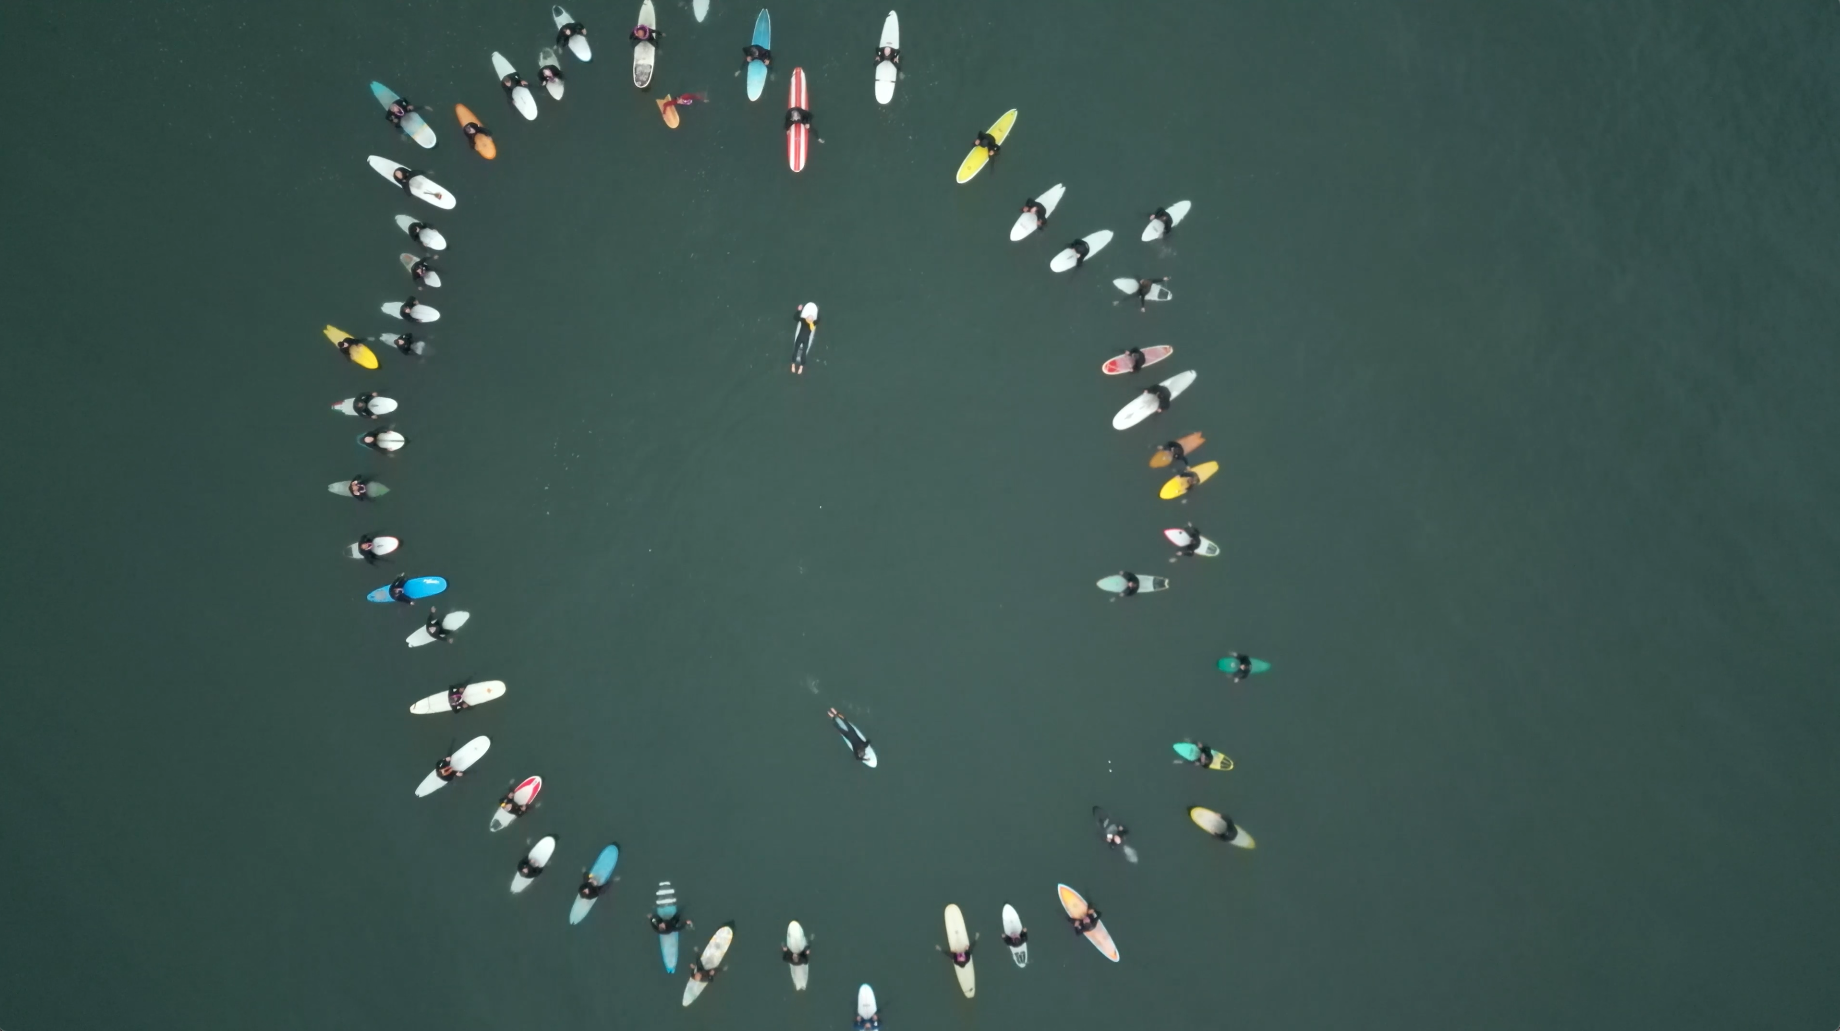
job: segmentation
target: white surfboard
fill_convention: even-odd
[[[857,1017],[866,1023],[874,1021],[877,1016],[877,1001],[871,986],[865,982],[859,987],[857,999]]]
[[[1167,301],[1173,298],[1172,292],[1159,283],[1153,285],[1146,299],[1150,301]],[[1138,280],[1126,278],[1117,278],[1113,280],[1113,285],[1123,293],[1135,295],[1139,285]]]
[[[1115,429],[1122,430],[1127,429],[1145,420],[1157,411],[1157,397],[1147,392],[1140,395],[1125,406],[1113,417],[1112,424]],[[1166,379],[1160,385],[1168,390],[1172,398],[1178,396],[1194,382],[1198,374],[1193,370],[1188,370]]]
[[[456,198],[442,187],[425,176],[418,174],[409,178],[408,193],[440,209],[453,209],[456,204]],[[394,177],[396,170],[408,167],[375,155],[367,157],[367,163],[390,183],[401,188]]]
[[[510,805],[523,806],[529,805],[541,791],[543,784],[541,776],[532,776],[519,783],[500,804],[499,808],[492,815],[489,826],[489,831],[496,832],[508,826],[519,817],[512,809]]]
[[[453,769],[464,773],[489,750],[491,742],[488,737],[481,735],[465,743],[448,758]],[[423,797],[440,789],[448,783],[432,770],[415,789],[416,797]]]
[[[809,943],[799,922],[795,920],[788,923],[785,941],[785,947],[796,955],[807,948]],[[795,990],[802,991],[807,988],[809,976],[809,964],[788,964]]]
[[[877,102],[884,105],[892,102],[898,78],[898,66],[890,61],[880,61],[875,63],[875,80],[874,91]],[[885,19],[878,48],[889,47],[898,51],[900,46],[900,28],[896,12],[890,11]]]
[[[636,43],[633,47],[633,82],[636,87],[642,89],[648,88],[654,78],[656,55],[656,47],[651,41]],[[645,26],[655,31],[657,27],[655,10],[651,0],[644,0],[636,24]]]
[[[438,288],[442,285],[438,273],[430,267],[421,282],[433,288]],[[406,271],[411,271],[411,278],[414,278],[411,270],[420,259],[415,255],[407,253],[400,253],[399,259]]]
[[[464,707],[476,706],[503,696],[506,690],[505,682],[498,680],[469,683],[463,689],[461,701]],[[413,714],[430,714],[457,711],[459,707],[452,705],[450,692],[443,691],[417,701],[410,706],[409,711]]]
[[[971,943],[960,908],[955,904],[948,904],[943,912],[949,951],[953,953],[967,953],[971,948]],[[961,966],[954,961],[953,968],[959,985],[966,998],[974,998],[976,989],[974,957],[968,956],[966,962]]]
[[[509,95],[512,105],[527,120],[535,120],[539,114],[534,97],[526,86],[519,85],[510,90]],[[495,51],[491,56],[494,69],[502,84],[505,77],[516,74],[516,70],[502,54]]]
[[[704,970],[714,970],[719,967],[733,940],[733,926],[725,924],[717,930],[702,952],[699,963]],[[682,1006],[689,1007],[706,987],[706,983],[691,978],[686,984],[682,999]]]
[[[1070,245],[1054,256],[1050,264],[1051,270],[1058,273],[1073,269],[1079,262],[1079,255]],[[1090,250],[1085,258],[1089,259],[1101,251],[1114,238],[1111,230],[1101,230],[1082,238]]]
[[[1141,238],[1143,242],[1150,242],[1160,239],[1166,234],[1167,230],[1161,221],[1152,216],[1142,233]],[[1173,224],[1179,225],[1192,206],[1188,200],[1182,200],[1163,208],[1170,216]]]
[[[704,22],[707,16],[710,4],[709,0],[693,0],[692,5],[693,16],[698,23]]]
[[[553,835],[542,838],[530,849],[525,858],[526,862],[537,870],[540,875],[552,856],[556,845],[556,839]],[[527,877],[521,871],[514,874],[510,887],[511,893],[520,893],[534,881],[535,877]]]
[[[540,81],[542,77],[541,70],[545,67],[554,67],[559,76],[553,80],[543,80],[542,85],[553,100],[560,101],[564,97],[566,82],[561,78],[560,57],[554,47],[547,47],[540,50],[538,57],[539,73]]]
[[[398,214],[395,218],[396,224],[407,234],[422,246],[431,251],[442,251],[448,246],[443,235],[432,227],[419,222],[410,216]],[[411,229],[419,224],[422,227],[412,234]]]
[[[371,539],[373,554],[380,556],[387,555],[397,550],[401,545],[400,539],[392,536],[376,536]],[[348,554],[355,559],[364,559],[364,553],[357,542],[348,545]]]
[[[470,612],[456,610],[442,617],[441,622],[442,628],[449,631],[454,631],[464,626],[470,617]],[[420,627],[405,639],[409,647],[420,647],[434,642],[436,638],[424,626]]]
[[[1025,238],[1035,232],[1039,227],[1039,218],[1035,212],[1027,211],[1020,214],[1010,232],[1010,241],[1015,242]],[[1050,217],[1065,191],[1064,185],[1057,183],[1035,199],[1045,207]]]
[[[369,399],[368,407],[372,416],[380,416],[389,414],[397,410],[398,405],[395,400],[387,397],[380,396]],[[331,406],[333,410],[349,415],[356,416],[356,397],[346,399]]]
[[[1002,922],[1003,932],[1006,938],[1014,938],[1023,934],[1026,930],[1016,910],[1011,904],[1005,903],[1002,908]],[[1009,949],[1016,967],[1027,967],[1029,953],[1026,939],[1019,945],[1008,945]]]
[[[375,433],[375,444],[374,449],[386,452],[396,452],[406,445],[406,439],[400,432],[393,430],[383,430]]]
[[[428,305],[418,303],[414,306],[409,315],[404,315],[402,302],[386,302],[381,305],[381,310],[387,314],[402,319],[419,323],[426,323],[437,321],[440,317],[439,311]]]
[[[579,33],[570,37],[567,45],[570,52],[581,62],[591,62],[592,52],[589,43],[584,34]],[[565,26],[574,22],[574,18],[562,6],[552,6],[552,17],[559,32]]]
[[[1170,528],[1163,531],[1164,536],[1174,545],[1179,548],[1185,547],[1190,543],[1191,537],[1185,528]],[[1199,538],[1195,554],[1204,557],[1216,557],[1221,554],[1221,550],[1217,544],[1204,536]]]

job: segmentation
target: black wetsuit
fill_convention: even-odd
[[[354,498],[361,501],[369,499],[368,485],[370,481],[366,478],[358,478],[349,482],[348,489]]]
[[[790,130],[795,124],[804,124],[815,133],[815,128],[810,110],[800,108],[789,108],[785,117],[785,129]]]
[[[656,913],[650,915],[649,920],[654,931],[661,935],[676,933],[682,928],[685,922],[683,918],[675,914],[668,919],[659,917]]]
[[[449,637],[450,632],[441,625],[441,621],[437,613],[431,610],[429,617],[425,624],[424,629],[433,637],[437,639],[445,639]]]
[[[1167,388],[1159,384],[1148,391],[1156,396],[1158,402],[1157,409],[1158,413],[1167,411],[1172,396]]]
[[[412,276],[418,283],[426,280],[427,276],[432,269],[429,263],[426,259],[416,261],[411,267],[409,271]]]
[[[410,224],[406,231],[409,236],[419,244],[422,243],[420,236],[421,231],[428,228],[427,224],[416,221]]]
[[[606,885],[588,880],[584,881],[578,889],[578,895],[584,899],[596,899],[604,890]]]
[[[448,702],[450,709],[456,711],[470,707],[470,703],[465,702],[464,697],[466,686],[462,684],[450,688],[448,692]]]
[[[1235,653],[1231,656],[1235,661],[1235,668],[1233,672],[1233,678],[1235,682],[1243,682],[1251,673],[1251,662],[1250,657],[1242,654]]]
[[[1076,932],[1083,934],[1096,928],[1100,921],[1101,913],[1095,908],[1089,908],[1085,916],[1071,921]]]
[[[482,136],[489,138],[493,135],[490,130],[479,124],[469,122],[461,129],[468,140],[469,144],[477,148],[475,137]]]
[[[393,175],[399,185],[406,193],[410,191],[410,184],[413,179],[425,174],[413,169],[403,168],[395,171]]]
[[[504,77],[501,81],[501,85],[510,97],[516,88],[521,87],[528,88],[528,83],[520,76],[514,73]]]
[[[1127,353],[1131,360],[1131,372],[1136,372],[1142,369],[1145,365],[1146,357],[1143,351],[1132,347]]]
[[[1090,254],[1090,247],[1083,238],[1074,242],[1069,246],[1076,254],[1076,267],[1082,266],[1084,259]]]
[[[406,355],[419,354],[418,345],[412,333],[405,333],[392,338],[392,343],[402,353]]]
[[[388,596],[395,601],[405,603],[412,603],[413,599],[409,598],[403,588],[406,581],[406,574],[399,576],[388,585]]]
[[[359,555],[368,563],[373,564],[380,560],[372,545],[374,540],[373,536],[367,534],[361,536],[358,542]]]
[[[560,27],[557,39],[558,46],[567,49],[571,36],[576,35],[586,36],[587,32],[586,26],[578,22],[571,22]]]
[[[981,132],[974,140],[974,146],[984,149],[992,161],[997,157],[1001,148],[1000,144],[987,132]]]
[[[771,64],[772,53],[770,49],[751,44],[743,49],[744,56],[750,61],[758,60],[767,65]]]
[[[1164,209],[1160,208],[1153,212],[1152,218],[1162,223],[1165,227],[1163,235],[1167,235],[1173,231],[1174,225],[1173,219],[1169,212]]]
[[[832,709],[832,718],[834,726],[852,747],[853,754],[860,761],[864,758],[871,741],[857,728],[840,714]]]
[[[882,52],[882,48],[878,48],[875,54],[875,63],[879,65],[882,62],[887,61],[898,65],[900,54],[899,48],[888,48],[893,52],[885,57]]]
[[[810,952],[809,946],[797,953],[792,952],[788,947],[782,945],[782,960],[790,965],[799,966],[808,964]]]
[[[1181,462],[1185,461],[1185,449],[1178,441],[1168,441],[1161,448],[1170,455],[1172,462]]]
[[[1127,597],[1131,596],[1138,592],[1139,588],[1139,581],[1135,574],[1127,573],[1122,574],[1125,581],[1125,586],[1121,596]]]
[[[1201,539],[1200,532],[1192,524],[1184,530],[1188,535],[1188,542],[1178,548],[1181,555],[1188,556],[1196,555]]]
[[[454,769],[451,764],[451,759],[443,759],[437,765],[434,772],[442,781],[450,781],[463,775],[463,771]]]
[[[1027,944],[1028,938],[1027,928],[1025,928],[1015,936],[1003,935],[1002,939],[1007,946],[1014,948]]]
[[[1035,198],[1030,197],[1026,200],[1021,210],[1025,212],[1034,212],[1037,217],[1037,229],[1046,228],[1049,218],[1048,211],[1045,205]]]
[[[638,34],[638,26],[629,35],[629,40],[636,45],[640,43],[651,43],[656,47],[661,40],[662,34],[655,28],[650,28],[647,34],[643,37]]]
[[[354,414],[363,417],[373,417],[368,404],[369,400],[379,396],[375,391],[353,397]]]
[[[533,879],[537,877],[543,872],[543,868],[534,866],[526,859],[520,859],[517,865],[517,872],[521,875],[527,878]]]

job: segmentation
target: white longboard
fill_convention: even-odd
[[[795,920],[788,923],[785,941],[785,947],[796,955],[804,951],[808,946],[808,941],[800,923]],[[809,964],[788,964],[795,990],[802,991],[807,988],[809,977]]]
[[[400,432],[393,430],[382,430],[374,434],[374,444],[364,445],[361,435],[360,444],[379,451],[388,452],[400,451],[406,444],[406,439]]]
[[[409,179],[408,193],[440,209],[453,209],[456,205],[456,198],[442,187],[425,176],[417,174]],[[401,188],[394,177],[396,169],[407,169],[407,166],[372,154],[367,159],[367,163],[390,183]]]
[[[413,714],[430,714],[457,711],[461,708],[480,705],[503,696],[506,690],[505,682],[498,680],[465,684],[461,699],[462,706],[454,706],[451,702],[451,693],[445,691],[426,697],[412,704],[408,710]]]
[[[448,758],[453,769],[464,772],[479,760],[489,750],[491,742],[488,737],[481,735],[467,742],[458,749]],[[415,789],[416,797],[424,797],[444,787],[448,783],[432,770]]]
[[[1168,589],[1169,582],[1166,578],[1144,575],[1137,575],[1138,585],[1137,593],[1152,593]],[[1122,595],[1128,583],[1122,575],[1115,574],[1100,579],[1096,584],[1100,589],[1110,593]],[[1127,852],[1127,858],[1135,852]]]
[[[542,790],[543,782],[541,776],[532,776],[519,783],[501,802],[499,808],[493,813],[489,825],[489,831],[496,832],[508,826],[519,817],[510,806],[525,806],[530,804]]]
[[[1113,427],[1119,431],[1139,424],[1157,411],[1158,403],[1155,395],[1145,392],[1119,410],[1112,420]],[[1188,370],[1166,379],[1160,385],[1169,391],[1172,399],[1182,393],[1196,380],[1198,374],[1193,370]]]
[[[1005,903],[1002,908],[1002,925],[1004,935],[1008,938],[1013,938],[1024,933],[1025,929],[1016,910],[1011,904]],[[1026,938],[1021,945],[1009,945],[1013,961],[1018,968],[1027,966],[1029,955]]]
[[[1080,260],[1079,255],[1070,245],[1054,256],[1050,263],[1051,270],[1057,273],[1067,271],[1076,267]],[[1101,230],[1082,238],[1090,250],[1085,258],[1089,259],[1099,253],[1114,238],[1111,230]]]
[[[875,96],[878,103],[885,105],[891,102],[894,95],[899,73],[898,66],[891,61],[878,61],[875,67]],[[878,51],[883,47],[893,48],[898,52],[900,45],[900,29],[897,13],[891,10],[886,17],[882,30]]]
[[[1173,298],[1173,293],[1165,287],[1159,283],[1152,286],[1146,299],[1150,301],[1167,301]],[[1113,280],[1113,285],[1123,293],[1135,295],[1140,283],[1136,280],[1127,278],[1117,278]]]
[[[372,417],[387,415],[397,410],[398,404],[395,400],[387,397],[380,396],[369,399],[368,407]],[[333,410],[349,415],[356,416],[356,397],[346,399],[331,406]]]
[[[385,302],[380,306],[382,311],[397,318],[420,323],[426,323],[437,321],[440,317],[439,311],[431,306],[419,303],[414,306],[411,314],[405,316],[402,302]]]
[[[571,37],[567,45],[570,52],[581,62],[591,62],[592,52],[589,43],[583,34],[578,34]],[[552,18],[559,32],[565,26],[574,22],[573,17],[562,6],[552,6]]]
[[[395,218],[396,224],[407,234],[422,246],[431,251],[441,251],[447,247],[447,241],[439,231],[407,215],[398,214]],[[411,234],[411,229],[419,224],[422,228]]]
[[[1010,232],[1011,242],[1019,241],[1034,233],[1039,227],[1039,218],[1035,212],[1027,211],[1020,214]],[[1065,192],[1065,185],[1057,183],[1035,199],[1046,208],[1050,217]]]
[[[470,612],[455,610],[442,617],[441,622],[442,628],[449,631],[454,631],[465,625],[470,617]],[[420,647],[434,642],[436,639],[424,626],[419,628],[405,639],[409,647]]]
[[[636,88],[644,89],[650,86],[655,72],[656,48],[651,41],[636,43],[633,47],[633,82]],[[655,31],[657,27],[655,9],[651,0],[643,0],[637,23]]]
[[[949,951],[953,953],[967,952],[972,946],[960,908],[955,904],[948,904],[943,912]],[[975,996],[976,984],[974,958],[968,956],[965,965],[952,964],[959,985],[965,997],[970,998]]]
[[[876,997],[870,984],[864,983],[859,988],[857,998],[856,1010],[858,1019],[866,1024],[874,1022],[878,1014]]]
[[[538,57],[539,75],[541,79],[541,70],[545,67],[552,67],[557,70],[558,76],[554,81],[545,80],[541,83],[553,100],[559,101],[564,98],[566,82],[561,78],[560,57],[557,51],[551,47],[547,47],[540,50]]]
[[[527,120],[535,120],[539,114],[535,100],[528,87],[520,85],[509,91],[509,99],[517,111]],[[495,51],[491,56],[494,69],[502,83],[505,77],[516,74],[516,70],[502,54]]]
[[[421,259],[415,255],[407,253],[400,253],[399,259],[406,271],[410,271],[413,280],[413,268]],[[431,267],[421,281],[433,289],[441,287],[441,281],[438,272],[434,271]]]
[[[694,19],[699,23],[704,22],[707,16],[710,4],[710,0],[693,0],[692,5],[692,11]]]
[[[540,875],[553,854],[557,839],[553,836],[544,836],[529,850],[525,859]],[[527,877],[521,871],[514,874],[510,887],[511,893],[520,893],[534,881],[534,877]]]
[[[733,941],[733,928],[729,925],[724,925],[717,930],[702,952],[699,962],[701,967],[706,970],[714,970],[719,967]],[[686,984],[682,999],[682,1006],[689,1007],[706,987],[706,983],[691,978]]]
[[[400,547],[400,539],[390,536],[378,536],[372,539],[373,553],[379,556],[391,554]],[[355,542],[348,546],[348,554],[355,559],[364,559],[364,553],[357,542]]]
[[[1166,235],[1167,230],[1161,221],[1152,216],[1142,233],[1141,238],[1143,242],[1151,242],[1159,239]],[[1170,205],[1163,209],[1168,213],[1174,225],[1179,225],[1192,206],[1188,200],[1182,200]]]

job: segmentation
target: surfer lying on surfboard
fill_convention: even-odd
[[[1168,281],[1169,277],[1165,276],[1160,279],[1140,279],[1134,294],[1140,301],[1140,313],[1147,311],[1147,301],[1156,284]]]
[[[772,56],[771,50],[762,46],[751,44],[743,48],[744,58],[744,65],[757,60],[770,67]]]
[[[690,106],[696,102],[707,100],[706,94],[700,93],[687,93],[671,98],[667,98],[670,102],[680,106]]]
[[[409,114],[415,111],[413,104],[406,98],[399,97],[386,108],[386,119],[396,126],[400,128],[402,120]]]
[[[452,633],[443,625],[437,609],[431,608],[428,618],[423,628],[433,639],[446,641],[451,644],[453,640]]]
[[[884,62],[889,62],[898,66],[900,62],[900,52],[898,48],[883,45],[876,53],[874,64],[878,65]]]
[[[719,971],[715,969],[705,969],[698,961],[693,959],[690,963],[690,977],[692,981],[706,984],[714,980]]]
[[[1075,934],[1084,934],[1095,929],[1100,923],[1101,914],[1099,910],[1089,906],[1085,915],[1079,918],[1067,917]]]
[[[1166,237],[1173,232],[1174,226],[1173,216],[1166,210],[1160,207],[1149,216],[1164,226],[1162,235]]]
[[[653,27],[641,24],[635,27],[629,35],[629,40],[635,44],[648,42],[656,45],[661,41],[662,33]]]
[[[1034,212],[1037,221],[1036,226],[1037,230],[1046,227],[1049,221],[1048,210],[1040,201],[1032,197],[1026,200],[1020,210],[1025,213]]]
[[[936,949],[951,959],[955,966],[963,967],[971,962],[976,943],[974,934],[974,940],[963,952],[949,952],[945,948],[935,945]]]
[[[794,966],[808,965],[811,951],[809,945],[795,954],[787,945],[782,945],[782,958],[785,963]]]
[[[1202,539],[1201,533],[1192,522],[1186,525],[1187,542],[1178,546],[1178,557],[1192,557],[1196,555]],[[1176,561],[1172,557],[1171,561]]]
[[[1001,149],[1000,143],[987,131],[982,131],[974,138],[973,147],[984,149],[992,162],[996,159]]]
[[[372,480],[368,477],[360,476],[348,481],[347,488],[351,497],[361,501],[368,500],[370,493],[368,485]]]
[[[587,29],[585,25],[579,22],[570,22],[560,27],[557,38],[557,46],[565,48],[569,47],[572,37],[576,36],[587,37]]]
[[[785,127],[788,131],[796,124],[804,124],[815,136],[815,125],[810,111],[804,108],[790,107],[787,112],[785,119]]]
[[[670,918],[664,918],[654,913],[648,916],[648,920],[655,932],[660,935],[666,935],[679,932],[682,928],[694,928],[694,923],[674,913]]]
[[[1253,673],[1251,656],[1238,653],[1234,653],[1227,657],[1232,660],[1232,677],[1234,682],[1242,682]],[[1223,671],[1226,667],[1227,660],[1223,659],[1221,664]]]

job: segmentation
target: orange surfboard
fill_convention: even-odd
[[[1195,432],[1179,438],[1175,441],[1183,450],[1185,456],[1191,454],[1205,443],[1205,438],[1201,433]],[[1171,465],[1174,459],[1172,454],[1167,448],[1159,447],[1149,460],[1150,468],[1162,468]]]
[[[667,94],[665,97],[656,101],[665,124],[670,128],[675,129],[679,127],[680,119],[674,99],[671,95]]]
[[[467,138],[475,152],[487,160],[495,159],[497,152],[495,142],[478,117],[465,104],[455,104],[455,111],[463,132],[467,125],[471,124],[479,127],[481,131]]]

